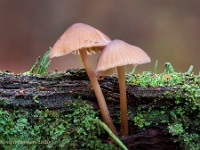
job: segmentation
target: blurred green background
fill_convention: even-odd
[[[200,49],[200,1],[196,0],[181,0],[176,1],[172,0],[31,0],[33,1],[22,0],[18,1],[14,0],[0,0],[0,70],[7,70],[18,73],[27,71],[31,68],[38,56],[42,56],[56,41],[69,26],[75,23],[80,22],[88,24],[102,31],[112,39],[120,39],[137,46],[141,47],[151,58],[152,62],[149,64],[138,66],[137,72],[145,70],[153,70],[154,65],[156,60],[159,60],[158,72],[162,72],[164,68],[164,62],[170,62],[173,64],[175,71],[187,71],[190,65],[194,65],[194,71],[197,75],[200,70]],[[50,67],[47,71],[52,71],[56,68],[60,71],[70,68],[83,67],[79,57],[74,55],[65,56],[53,59]],[[90,57],[95,67],[98,55]]]

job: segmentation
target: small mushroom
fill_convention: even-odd
[[[140,48],[129,44],[121,40],[116,39],[111,42],[105,47],[101,53],[96,67],[96,71],[97,75],[103,76],[108,75],[114,73],[117,68],[120,96],[120,107],[121,127],[121,136],[125,136],[128,135],[128,127],[127,106],[126,94],[125,77],[125,73],[124,66],[129,65],[137,65],[141,64],[148,63],[151,61],[148,55]]]
[[[111,130],[117,136],[117,132],[115,127],[110,116],[110,114],[104,97],[97,79],[88,58],[87,54],[93,54],[102,50],[111,40],[104,34],[100,31],[86,24],[80,23],[75,23],[67,29],[54,45],[50,53],[50,58],[66,55],[70,53],[76,54],[80,54],[81,58],[86,70],[97,98],[98,102],[101,112],[102,118],[105,123]]]

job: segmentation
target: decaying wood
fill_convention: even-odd
[[[21,108],[34,108],[47,109],[45,108],[54,109],[59,109],[66,108],[68,101],[72,98],[76,98],[81,97],[81,99],[86,100],[90,104],[97,110],[98,106],[96,98],[89,81],[87,76],[84,70],[69,70],[64,73],[51,73],[43,75],[25,75],[21,74],[17,75],[7,72],[0,74],[0,107],[9,109],[16,108],[14,109]],[[165,149],[179,149],[178,145],[173,143],[170,139],[170,136],[166,129],[164,125],[159,128],[148,129],[146,130],[134,130],[137,128],[134,126],[129,126],[131,135],[123,139],[124,143],[130,148],[139,148],[144,149],[147,147],[150,149],[160,148]],[[135,85],[127,85],[127,97],[128,101],[129,109],[133,109],[139,106],[148,108],[154,102],[152,101],[158,100],[157,106],[154,105],[154,107],[159,107],[166,104],[176,98],[171,95],[167,95],[163,93],[168,92],[181,92],[179,86],[173,87],[142,87]],[[112,113],[119,113],[119,97],[118,82],[117,78],[113,77],[106,77],[100,81],[100,85],[102,89],[112,115]]]
[[[0,74],[0,95],[3,100],[0,101],[0,106],[7,106],[9,101],[9,107],[32,107],[30,108],[38,107],[43,108],[41,107],[49,108],[53,109],[54,107],[59,108],[66,107],[61,102],[66,101],[72,97],[80,97],[89,101],[95,105],[96,103],[96,98],[89,81],[87,76],[84,70],[69,70],[65,73],[57,73],[59,74],[51,73],[47,74],[38,76],[34,75],[25,75],[21,74],[17,75],[10,73]],[[165,103],[174,99],[173,95],[167,95],[163,96],[165,92],[176,92],[180,91],[180,86],[172,87],[143,87],[135,85],[127,85],[127,98],[129,105],[134,106],[143,105],[147,107],[150,105],[153,100],[158,99],[161,104]],[[105,97],[107,101],[108,105],[116,104],[116,108],[119,103],[119,97],[118,82],[117,78],[113,77],[106,77],[100,81],[100,85],[103,91]],[[34,102],[34,96],[39,102],[39,103]]]

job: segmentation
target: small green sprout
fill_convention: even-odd
[[[135,65],[130,73],[130,75],[134,75],[137,65],[136,67]]]
[[[40,65],[38,69],[37,74],[41,74],[45,73],[50,64],[51,61],[50,60],[48,61],[50,51],[51,51],[51,47],[50,50],[46,52],[43,57],[41,61]]]
[[[171,64],[172,63],[166,62],[165,64],[165,68],[164,73],[167,74],[174,73],[175,72]]]
[[[48,61],[50,51],[51,51],[51,47],[50,46],[50,50],[48,50],[44,55],[41,61],[40,56],[36,59],[36,61],[33,66],[29,71],[22,73],[25,75],[33,74],[35,71],[35,74],[41,74],[45,73],[51,62],[50,60]]]
[[[32,73],[30,74],[34,73],[34,72],[36,69],[40,61],[40,55],[36,60],[35,64],[33,66],[30,70],[29,73]]]
[[[193,69],[193,65],[191,65],[188,70],[187,73],[190,74],[192,73]]]
[[[156,75],[157,71],[158,65],[158,60],[156,60],[154,68],[154,72]]]

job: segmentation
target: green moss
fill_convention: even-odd
[[[80,100],[72,101],[69,105],[69,109],[61,111],[63,112],[52,110],[42,110],[36,109],[31,111],[25,110],[17,110],[9,111],[0,109],[0,149],[56,149],[114,149],[118,149],[115,145],[103,143],[100,139],[101,136],[106,134],[103,128],[98,123],[94,123],[91,117],[96,119],[98,115],[93,111],[91,106]]]
[[[183,73],[177,72],[169,74],[162,73],[160,74],[156,74],[152,72],[148,71],[146,71],[139,74],[131,75],[131,77],[128,73],[127,78],[127,83],[135,85],[138,85],[144,87],[148,85],[150,85],[154,87],[157,86],[172,86],[176,85],[191,84],[195,84],[200,81],[200,76],[195,75],[193,74]]]
[[[152,126],[159,127],[157,126],[164,123],[168,125],[168,130],[171,135],[174,142],[179,142],[183,149],[200,149],[200,116],[200,75],[195,75],[191,73],[191,66],[187,73],[182,73],[174,72],[173,68],[170,67],[162,73],[160,74],[153,73],[149,71],[147,72],[143,72],[139,74],[135,75],[129,74],[127,76],[127,83],[134,85],[139,85],[143,87],[147,86],[158,87],[162,87],[162,86],[174,88],[179,87],[180,90],[172,92],[164,92],[163,97],[167,96],[170,97],[170,96],[174,98],[174,101],[170,102],[170,104],[163,106],[154,108],[159,99],[155,100],[151,107],[147,108],[137,107],[135,116],[131,119],[134,121],[135,125],[140,128],[144,128]],[[169,67],[169,64],[166,65]],[[159,98],[162,99],[162,97]]]

